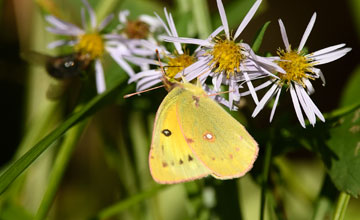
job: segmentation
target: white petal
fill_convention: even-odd
[[[338,59],[342,57],[352,50],[351,48],[345,48],[334,52],[322,55],[317,56],[315,59],[316,60],[310,63],[314,63],[314,65],[320,65],[331,62]]]
[[[226,36],[226,38],[229,40],[230,39],[229,28],[226,15],[222,2],[222,0],[217,0],[217,4],[220,16],[222,23]]]
[[[262,1],[263,0],[257,0],[247,14],[242,21],[237,30],[234,36],[234,40],[238,39],[237,38],[241,33],[250,21],[256,12]]]
[[[257,105],[253,113],[252,112],[252,117],[256,117],[256,116],[264,107],[267,102],[268,104],[268,101],[272,98],[275,93],[274,93],[277,88],[278,90],[278,85],[275,83],[266,93],[264,96]]]
[[[266,81],[265,83],[263,83],[260,85],[254,88],[255,91],[261,90],[261,89],[265,88],[273,83],[271,80]],[[246,96],[250,94],[250,91],[247,91],[240,94],[242,96]]]
[[[244,77],[246,81],[248,87],[252,97],[255,103],[255,104],[259,104],[258,98],[255,90],[249,77],[247,73],[245,72],[243,72]]]
[[[95,62],[96,82],[97,90],[98,94],[99,94],[103,93],[106,89],[104,73],[102,65],[99,59],[96,59]]]
[[[47,46],[49,49],[53,49],[60,46],[69,45],[69,41],[67,40],[57,40],[59,41],[55,41],[48,44]]]
[[[127,18],[129,15],[130,14],[129,10],[123,10],[121,11],[120,11],[118,16],[120,23],[127,23]]]
[[[277,107],[278,102],[281,92],[282,88],[281,90],[281,87],[279,87],[277,93],[277,95],[274,102],[272,110],[270,115],[270,119],[269,121],[271,122],[273,118],[275,111]]]
[[[176,42],[188,44],[193,44],[203,46],[209,46],[209,42],[206,40],[197,39],[193,38],[178,37],[174,37],[161,35],[160,34],[159,39],[168,42]]]
[[[91,27],[94,31],[96,27],[96,16],[94,11],[90,5],[87,0],[82,0],[83,3],[87,9],[87,10],[89,14]]]
[[[311,80],[305,79],[303,81],[306,86],[307,92],[309,95],[313,94],[315,91],[310,81]]]
[[[153,79],[149,81],[145,82],[141,86],[137,86],[137,91],[142,91],[152,87],[153,86],[161,82],[162,80],[161,81],[161,76],[158,77]]]
[[[306,55],[306,57],[315,57],[319,55],[325,54],[336,50],[345,46],[347,44],[341,43],[343,44],[340,44],[328,47],[317,51]]]
[[[320,111],[316,106],[308,95],[305,91],[302,91],[304,99],[305,99],[307,104],[311,109],[318,117],[321,121],[325,122],[325,118],[324,117]]]
[[[295,90],[297,94],[298,100],[300,101],[300,105],[301,105],[306,115],[309,120],[310,124],[314,125],[316,122],[316,118],[314,112],[309,107],[306,102],[302,94],[304,93],[300,92],[305,89],[301,86],[295,83]],[[306,93],[305,90],[304,92]]]
[[[151,77],[155,75],[157,76],[161,76],[162,74],[163,73],[159,70],[146,70],[148,71],[143,71],[138,73],[131,76],[128,82],[129,83],[131,83],[140,80],[138,79],[144,78]]]
[[[290,92],[293,104],[297,117],[299,121],[303,128],[304,127],[305,129],[305,124],[304,120],[299,103],[298,98],[295,91],[294,92],[294,88],[292,84],[290,86]]]
[[[281,19],[278,19],[278,21],[280,28],[282,38],[287,52],[289,52],[291,48],[290,47],[289,41],[287,35],[285,27]]]
[[[298,48],[298,52],[302,52],[301,51],[303,48],[310,34],[315,22],[316,18],[316,12],[315,12],[312,17],[304,33]]]
[[[210,34],[207,40],[210,41],[216,36],[224,29],[223,26],[221,26],[217,28],[214,32]]]

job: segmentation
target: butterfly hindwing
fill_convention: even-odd
[[[180,93],[184,91],[179,88],[174,88],[165,98],[161,104],[156,115],[154,126],[152,141],[149,157],[150,170],[154,180],[160,183],[175,183],[187,181],[203,177],[211,174],[211,171],[205,166],[195,157],[182,133],[181,132],[177,117],[176,111],[178,104]]]
[[[256,142],[241,124],[237,121],[213,100],[207,96],[203,89],[187,82],[184,86],[184,91],[179,98],[177,113],[179,120],[181,132],[188,140],[188,144],[197,158],[211,171],[213,176],[220,179],[228,179],[242,176],[251,169],[258,153],[258,147]]]

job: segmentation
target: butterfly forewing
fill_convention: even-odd
[[[185,89],[178,102],[177,116],[180,124],[181,131],[186,138],[192,140],[187,142],[195,155],[207,168],[211,170],[214,177],[221,179],[228,179],[242,176],[251,169],[258,153],[258,149],[256,141],[250,135],[243,126],[214,101],[206,95],[206,93],[199,87],[186,83],[184,86]]]
[[[184,138],[183,134],[181,132],[177,117],[176,111],[179,100],[180,94],[183,90],[179,88],[174,88],[165,98],[159,108],[156,117],[154,127],[151,147],[149,157],[150,170],[154,180],[160,183],[174,183],[188,181],[206,176],[213,173],[205,166],[195,157],[188,144],[189,140]]]

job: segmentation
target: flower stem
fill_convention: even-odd
[[[261,190],[261,195],[260,214],[260,220],[263,220],[264,218],[265,210],[265,206],[267,189],[267,185],[270,167],[271,165],[271,164],[272,144],[269,142],[268,143],[265,150],[264,168],[263,171],[263,180]]]
[[[35,220],[45,219],[50,208],[55,198],[57,191],[65,170],[70,159],[73,151],[81,136],[86,125],[88,120],[84,120],[70,129],[67,133],[64,141],[59,151],[51,173],[49,183],[43,198],[36,214]]]
[[[344,192],[341,192],[338,199],[335,211],[333,218],[333,220],[340,220],[344,219],[346,210],[347,208],[348,203],[350,199],[350,195]]]
[[[210,35],[211,31],[211,25],[210,21],[211,21],[208,8],[207,1],[205,0],[192,0],[192,6],[194,19],[197,27],[199,36],[201,39],[205,39]]]

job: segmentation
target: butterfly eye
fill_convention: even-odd
[[[168,137],[169,136],[172,134],[170,130],[166,129],[165,129],[161,131],[163,132],[162,133],[166,136]]]

